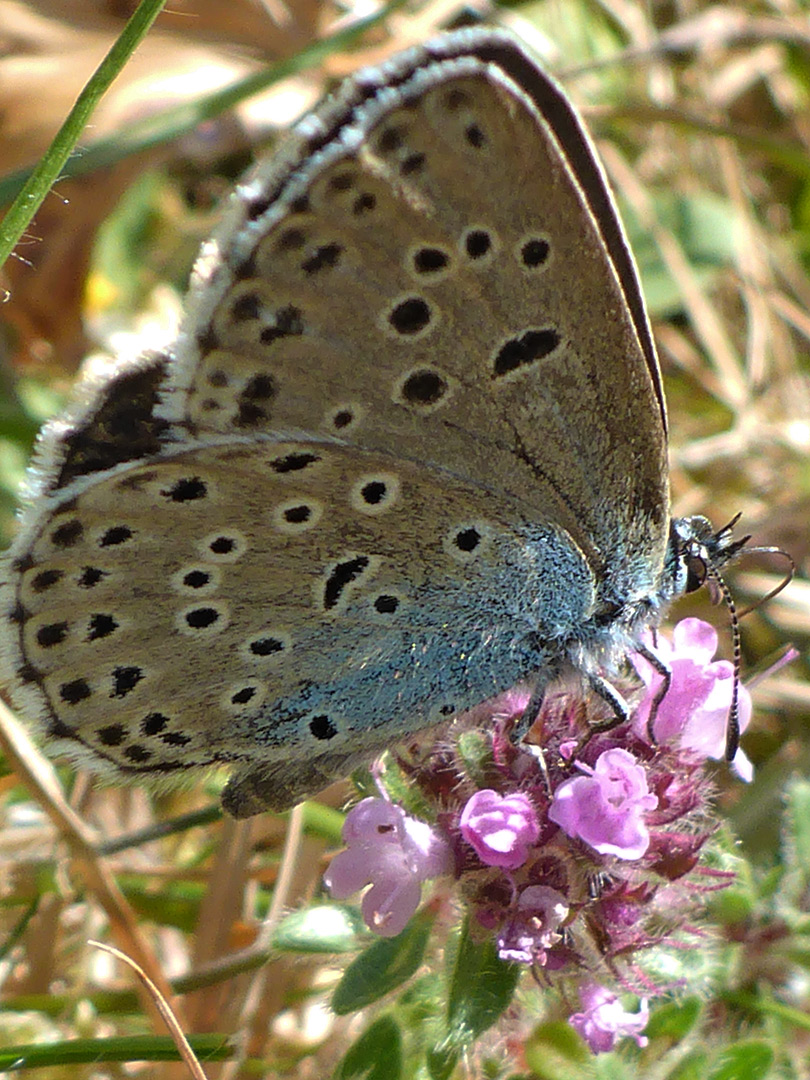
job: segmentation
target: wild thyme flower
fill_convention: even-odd
[[[581,839],[599,853],[629,860],[641,858],[649,846],[649,832],[644,819],[645,813],[658,807],[658,797],[648,791],[646,771],[627,750],[616,748],[601,753],[593,768],[583,763],[575,763],[584,774],[565,781],[556,788],[548,814],[549,819],[560,826],[569,836]]]
[[[536,811],[530,799],[521,791],[503,797],[491,789],[484,789],[476,792],[468,801],[461,813],[459,825],[462,836],[474,848],[483,863],[508,869],[516,869],[526,861],[530,848],[537,840],[539,833]]]
[[[543,966],[546,962],[546,950],[561,940],[558,929],[567,916],[569,911],[562,894],[547,886],[533,885],[522,890],[517,899],[512,917],[502,926],[497,935],[498,954],[502,960]]]
[[[642,999],[639,1010],[636,1014],[625,1011],[618,997],[606,987],[589,981],[580,988],[580,996],[584,1011],[570,1015],[569,1021],[584,1039],[595,1054],[612,1050],[618,1038],[632,1036],[640,1047],[647,1046],[648,1039],[641,1034],[649,1019],[649,1009],[646,999]]]
[[[453,865],[447,841],[425,823],[408,816],[403,809],[381,798],[366,798],[351,810],[344,823],[343,836],[347,849],[335,856],[324,878],[326,886],[335,899],[343,899],[370,885],[362,900],[362,912],[367,925],[382,937],[392,937],[401,932],[420,904],[422,882],[446,872]]]
[[[653,734],[659,744],[673,744],[702,758],[723,759],[725,754],[726,728],[733,693],[734,671],[731,661],[713,660],[718,644],[718,634],[711,625],[696,618],[686,618],[674,627],[671,642],[662,636],[655,643],[655,652],[669,667],[671,674],[670,686],[655,715]],[[642,655],[633,653],[633,665],[648,690],[635,711],[634,731],[642,738],[649,742],[648,725],[652,702],[664,679]],[[747,728],[752,714],[751,694],[740,684],[738,690],[738,719],[741,732]],[[732,766],[742,779],[750,781],[753,775],[752,765],[742,750],[738,750]]]
[[[509,692],[456,721],[453,741],[446,737],[422,752],[415,743],[397,765],[421,802],[431,804],[437,825],[431,828],[383,799],[366,799],[348,815],[344,837],[349,848],[334,859],[326,881],[337,899],[370,885],[362,904],[365,920],[377,934],[398,934],[418,904],[422,881],[448,870],[455,871],[458,894],[479,934],[492,936],[500,959],[543,969],[548,981],[591,979],[583,990],[583,1009],[570,1020],[597,1053],[627,1034],[639,1040],[647,1017],[646,1000],[638,1014],[625,1013],[615,993],[634,988],[649,996],[656,986],[644,973],[643,960],[651,948],[674,946],[698,931],[704,888],[690,876],[715,828],[704,759],[722,754],[731,688],[730,665],[713,659],[717,635],[695,619],[676,626],[671,646],[661,637],[656,646],[672,670],[672,684],[654,719],[654,742],[648,734],[649,709],[661,678],[641,658],[633,657],[646,689],[629,722],[605,729],[603,703],[596,702],[596,721],[588,721],[594,702],[570,691],[549,692],[525,742],[515,742],[511,732],[529,696],[523,687]],[[740,691],[740,715],[744,727],[750,715],[750,698]],[[617,982],[613,988],[596,984],[610,972]],[[742,753],[734,762],[741,772],[751,769]],[[619,687],[628,697],[636,690],[630,682]]]

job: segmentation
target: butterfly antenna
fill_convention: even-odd
[[[796,564],[790,554],[780,548],[764,546],[746,549],[746,554],[769,554],[781,556],[788,562],[788,568],[781,582],[765,595],[752,604],[740,611],[738,617],[742,619],[781,593],[794,578],[796,571]]]
[[[733,675],[732,698],[727,717],[725,754],[726,761],[732,762],[739,747],[740,734],[739,713],[739,694],[741,659],[741,638],[739,624],[739,616],[733,596],[727,584],[717,569],[709,563],[706,568],[707,576],[717,588],[728,610],[732,637],[732,653]]]
[[[727,720],[725,757],[730,763],[734,758],[739,747],[740,734],[739,717],[739,696],[741,657],[740,619],[744,617],[780,593],[794,577],[796,568],[794,560],[787,552],[775,547],[746,548],[749,536],[727,543],[740,516],[739,512],[728,524],[717,532],[714,538],[718,550],[722,550],[724,563],[737,556],[745,546],[745,555],[756,554],[775,554],[787,559],[789,569],[781,582],[768,593],[753,604],[738,612],[733,596],[717,567],[710,562],[705,563],[706,576],[717,588],[728,610],[732,634],[733,678],[732,697]]]

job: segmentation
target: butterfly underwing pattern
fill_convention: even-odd
[[[501,31],[472,29],[452,33],[356,75],[296,128],[281,151],[236,188],[220,230],[200,254],[181,332],[170,350],[116,366],[112,373],[80,386],[77,401],[41,435],[19,534],[3,565],[0,595],[0,669],[13,703],[55,749],[112,778],[165,783],[216,763],[233,766],[223,803],[236,817],[288,806],[415,731],[448,718],[520,682],[530,685],[536,703],[549,683],[574,668],[619,707],[598,671],[621,657],[708,560],[722,565],[740,546],[700,517],[670,522],[664,400],[656,354],[632,256],[594,149],[572,105],[516,38]]]

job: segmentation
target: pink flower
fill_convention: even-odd
[[[641,1000],[639,1012],[631,1013],[624,1010],[617,996],[605,987],[595,983],[587,983],[579,989],[584,1012],[572,1014],[569,1018],[569,1022],[587,1042],[593,1053],[600,1053],[612,1050],[618,1038],[632,1036],[640,1047],[646,1046],[649,1040],[641,1034],[649,1020],[649,1009],[646,999]]]
[[[565,899],[557,890],[546,886],[538,885],[525,888],[520,894],[512,917],[498,935],[498,953],[501,960],[531,964],[546,964],[546,950],[559,940],[558,928],[569,912]]]
[[[703,758],[723,759],[725,754],[726,730],[732,698],[734,670],[730,661],[712,661],[718,645],[717,633],[711,625],[696,618],[686,618],[673,628],[672,643],[660,636],[654,650],[670,669],[672,678],[669,689],[658,709],[653,726],[656,742],[673,743]],[[652,702],[664,679],[640,654],[633,654],[633,664],[648,689],[634,716],[634,729],[643,740],[649,741],[647,726]],[[738,706],[739,727],[743,732],[750,722],[752,706],[749,692],[740,684]],[[738,750],[733,763],[734,769],[743,780],[752,780],[753,766],[742,750]]]
[[[421,897],[421,882],[449,871],[453,864],[448,842],[427,824],[407,816],[402,808],[383,799],[370,797],[363,800],[349,812],[344,823],[343,838],[348,848],[335,856],[323,878],[333,898],[340,900],[370,885],[362,900],[363,918],[371,930],[383,937],[392,937],[401,932],[417,908]]]
[[[611,854],[623,859],[638,859],[645,853],[649,844],[649,832],[643,819],[645,811],[654,809],[659,802],[656,795],[649,793],[646,772],[629,751],[615,747],[600,754],[593,769],[581,762],[577,765],[586,775],[566,780],[556,789],[548,817],[570,836],[580,838],[601,854]]]
[[[460,829],[465,840],[473,846],[482,862],[487,865],[512,870],[521,866],[527,859],[530,847],[539,838],[539,828],[536,811],[529,797],[520,791],[507,796],[502,796],[492,789],[482,789],[474,794],[467,802],[460,816]]]

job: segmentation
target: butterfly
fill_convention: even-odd
[[[16,708],[43,731],[47,744],[111,778],[164,783],[211,764],[233,766],[222,804],[237,818],[290,805],[398,741],[521,682],[532,688],[527,724],[549,684],[574,669],[623,717],[627,707],[605,676],[680,593],[700,586],[745,543],[699,517],[670,520],[665,403],[655,348],[632,255],[593,144],[571,103],[517,38],[480,27],[451,33],[353,76],[235,190],[221,227],[199,256],[181,334],[167,351],[118,364],[109,376],[82,384],[76,402],[41,435],[20,532],[4,563],[0,591],[0,667]]]

